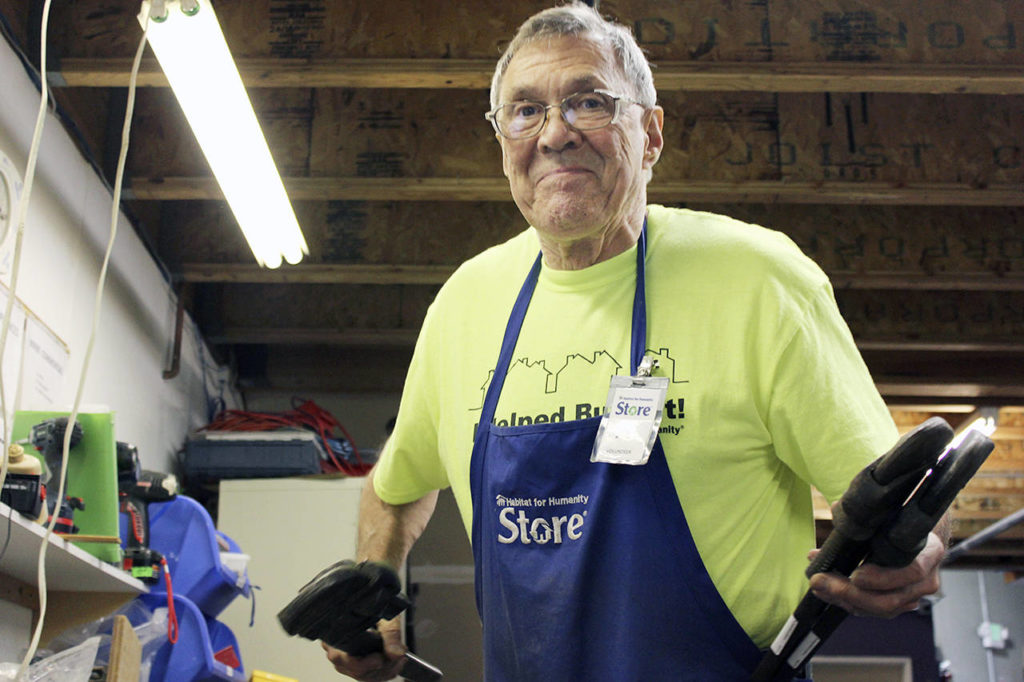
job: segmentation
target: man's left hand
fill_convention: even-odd
[[[841,607],[854,615],[893,618],[905,612],[915,610],[923,597],[937,592],[940,586],[939,567],[945,552],[945,542],[933,531],[929,536],[925,547],[909,565],[901,568],[887,568],[865,562],[848,577],[835,573],[818,573],[810,579],[810,588],[813,594],[821,600]]]

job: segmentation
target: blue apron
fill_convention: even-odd
[[[688,527],[659,439],[646,466],[591,463],[590,457],[601,416],[579,421],[500,427],[493,424],[498,399],[542,264],[538,255],[513,308],[477,428],[471,460],[472,531],[477,603],[483,624],[485,678],[492,682],[527,682],[700,680],[747,680],[762,655],[725,605],[701,560]],[[630,369],[634,375],[646,347],[645,278],[646,224],[637,247],[637,279],[633,310]]]

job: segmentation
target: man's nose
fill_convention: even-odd
[[[578,146],[580,139],[580,133],[571,127],[564,118],[564,112],[558,107],[553,107],[548,110],[547,117],[538,136],[538,143],[542,149],[557,151]]]

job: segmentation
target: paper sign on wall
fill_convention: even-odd
[[[57,404],[62,389],[69,358],[69,352],[62,342],[44,325],[37,319],[29,317],[26,322],[25,342],[21,373],[21,390],[20,403],[22,409],[48,409]]]
[[[2,388],[6,409],[6,424],[11,424],[15,410],[28,410],[53,409],[60,399],[70,354],[64,342],[16,299],[12,308],[10,326],[0,365]],[[9,291],[0,284],[0,323],[6,308]],[[0,441],[7,427],[0,427]]]

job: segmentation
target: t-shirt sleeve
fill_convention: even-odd
[[[403,391],[395,427],[380,455],[374,474],[374,489],[381,499],[390,504],[404,504],[413,501],[434,490],[449,487],[447,475],[440,456],[438,443],[439,385],[438,378],[441,370],[436,365],[441,324],[436,302],[428,311],[415,347]]]
[[[830,286],[825,282],[814,290],[799,312],[793,334],[781,351],[771,385],[768,418],[776,453],[794,471],[821,491],[831,503],[840,497],[856,473],[891,447],[899,437],[892,417],[878,392],[849,330],[838,309]]]

